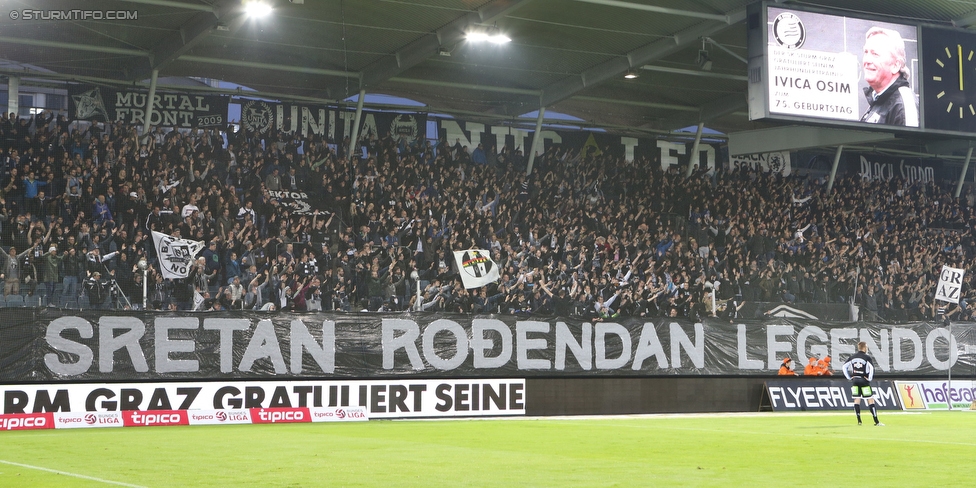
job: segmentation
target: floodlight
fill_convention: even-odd
[[[489,36],[486,32],[478,31],[472,31],[467,33],[466,38],[467,40],[475,42],[485,42],[489,40]]]
[[[495,44],[505,44],[511,42],[511,38],[503,34],[499,33],[494,34],[489,36],[488,41]]]
[[[272,7],[268,4],[264,2],[256,0],[249,1],[244,4],[244,11],[248,17],[259,18],[269,15],[272,11]]]
[[[493,26],[486,29],[473,29],[466,34],[466,39],[475,42],[489,42],[495,44],[504,44],[512,41],[512,39],[506,35],[500,32],[497,26]]]

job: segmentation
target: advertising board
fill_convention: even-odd
[[[976,399],[976,382],[969,380],[955,380],[950,383],[946,380],[932,381],[915,380],[917,381],[896,381],[897,390],[905,410],[948,410],[950,401],[953,409],[969,409]]]
[[[773,411],[832,411],[853,409],[854,403],[851,393],[851,383],[844,378],[799,378],[770,380],[765,383],[765,394]],[[900,397],[892,380],[873,381],[875,403],[879,410],[901,410]]]
[[[250,381],[87,384],[83,383],[0,386],[3,408],[0,418],[11,419],[6,425],[11,428],[39,424],[52,428],[255,423],[350,421],[374,418],[459,417],[525,415],[526,391],[524,379],[450,379],[444,380],[333,381]],[[45,421],[24,420],[17,416],[54,413],[54,417]]]

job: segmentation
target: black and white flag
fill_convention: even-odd
[[[196,256],[204,247],[204,242],[177,238],[160,232],[152,231],[152,235],[157,255],[159,259],[161,272],[164,279],[187,278],[191,263]]]
[[[491,259],[489,251],[480,249],[472,249],[463,251],[454,251],[454,255],[463,284],[466,289],[476,288],[481,287],[499,280],[499,272],[497,264]]]
[[[942,269],[937,287],[935,299],[958,304],[961,296],[962,279],[965,273],[964,269],[953,268],[944,265]]]

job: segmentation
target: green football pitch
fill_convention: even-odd
[[[881,413],[885,427],[872,427],[869,413],[864,411],[865,426],[857,426],[853,414],[753,414],[428,421],[378,421],[346,423],[129,428],[0,432],[0,487],[138,486],[153,487],[215,486],[298,487],[419,486],[425,487],[700,486],[809,487],[868,486],[973,486],[972,469],[976,459],[976,414],[971,412]]]

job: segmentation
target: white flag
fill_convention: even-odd
[[[454,255],[463,284],[466,289],[481,287],[499,280],[499,271],[497,265],[490,257],[490,251],[477,249],[462,251],[454,251]]]
[[[193,305],[192,310],[197,311],[202,310],[203,304],[204,306],[205,299],[203,295],[201,295],[199,291],[195,289],[193,295]]]
[[[152,231],[152,235],[160,265],[161,272],[164,279],[186,278],[189,273],[191,262],[204,247],[204,243],[200,241],[195,241],[177,238],[163,233]]]
[[[935,299],[958,304],[961,297],[961,292],[962,280],[965,273],[965,269],[960,269],[949,267],[944,265],[942,269],[937,287]]]

